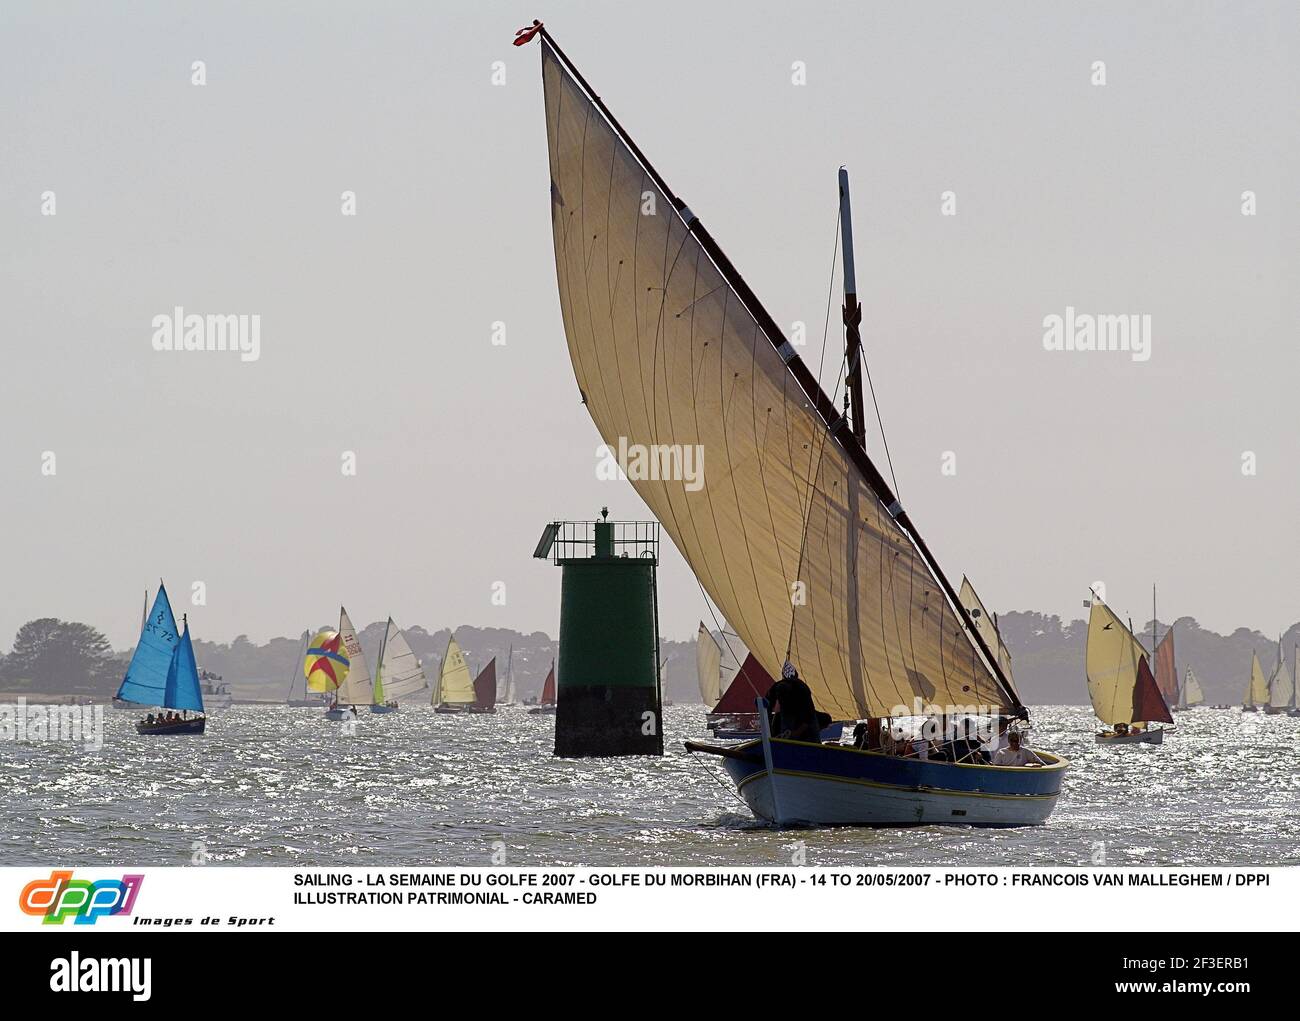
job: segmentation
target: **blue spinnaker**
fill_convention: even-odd
[[[155,602],[145,622],[135,651],[117,695],[119,699],[147,706],[162,706],[173,655],[179,645],[180,639],[173,613],[164,587],[160,584]]]
[[[170,709],[187,710],[203,712],[203,704],[196,662],[187,626],[173,655],[167,678],[163,706]]]

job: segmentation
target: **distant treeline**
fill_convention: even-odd
[[[115,693],[132,650],[113,651],[104,635],[88,624],[44,618],[25,623],[16,635],[11,653],[0,656],[0,690],[17,693],[87,695],[106,698]],[[1029,704],[1087,704],[1084,665],[1087,625],[1082,619],[1063,624],[1061,618],[1022,610],[1001,615],[998,622],[1012,658],[1017,685]],[[1270,677],[1278,661],[1278,640],[1244,628],[1226,636],[1200,628],[1194,619],[1186,616],[1173,623],[1179,678],[1191,665],[1211,703],[1239,703],[1246,689],[1252,652],[1258,652],[1266,675]],[[317,629],[297,636],[276,638],[258,646],[242,635],[228,643],[194,642],[199,668],[221,676],[237,697],[274,700],[286,698],[292,688],[302,692],[302,654],[305,642]],[[537,696],[556,653],[557,643],[543,632],[524,634],[509,629],[458,627],[455,635],[475,672],[496,656],[499,685],[504,685],[509,660],[519,697]],[[679,703],[699,702],[694,639],[682,642],[664,641],[660,647],[666,698]],[[450,633],[446,628],[431,633],[416,625],[404,631],[431,678],[439,667]],[[360,639],[372,665],[379,648],[385,624],[376,621],[361,632]],[[1282,635],[1282,649],[1290,668],[1300,633],[1299,622]],[[1150,644],[1150,621],[1143,626]],[[1161,638],[1169,625],[1160,623]]]

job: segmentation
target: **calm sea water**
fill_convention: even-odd
[[[1048,707],[1035,710],[1035,744],[1064,753],[1074,763],[1054,815],[1045,827],[995,831],[956,827],[777,831],[755,821],[713,761],[683,753],[682,739],[706,736],[699,705],[667,708],[668,754],[661,759],[560,760],[551,756],[553,718],[511,707],[493,716],[442,717],[423,706],[407,706],[396,716],[362,715],[354,737],[309,709],[238,707],[213,713],[203,737],[148,738],[135,735],[133,715],[107,710],[104,749],[92,754],[71,746],[0,743],[0,862],[10,866],[185,865],[200,851],[214,864],[325,866],[488,865],[496,842],[504,842],[509,865],[788,865],[793,843],[802,840],[809,865],[1087,865],[1101,851],[1109,865],[1278,865],[1300,863],[1300,719],[1204,710],[1179,715],[1179,730],[1161,747],[1097,748],[1086,707]]]

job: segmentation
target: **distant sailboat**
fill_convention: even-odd
[[[1292,691],[1292,698],[1286,714],[1290,717],[1296,717],[1300,716],[1300,707],[1297,706],[1297,694],[1296,687],[1300,685],[1300,646],[1293,646],[1293,659],[1292,678],[1293,682]]]
[[[1269,699],[1263,711],[1269,715],[1286,715],[1296,708],[1296,680],[1286,665],[1283,650],[1279,639],[1279,663],[1269,683]]]
[[[749,654],[706,719],[709,730],[719,739],[751,739],[760,733],[759,715],[756,709],[756,700],[765,697],[774,682],[772,678],[752,654]]]
[[[1259,712],[1269,702],[1269,684],[1264,675],[1257,653],[1253,652],[1250,678],[1244,697],[1242,708],[1242,712]]]
[[[492,657],[486,666],[479,672],[473,683],[474,701],[466,710],[471,713],[486,714],[495,713],[496,708],[497,681],[496,676],[496,658]]]
[[[399,711],[399,699],[417,693],[429,686],[421,664],[393,619],[389,616],[377,663],[370,712],[377,714],[393,713]]]
[[[149,716],[136,724],[139,734],[171,735],[204,733],[206,720],[202,715],[192,718],[184,715],[188,712],[203,713],[204,709],[198,674],[186,618],[183,631],[178,634],[173,612],[164,587],[161,583],[152,611],[148,614],[138,643],[116,697],[139,706],[161,707],[171,712]]]
[[[1097,718],[1111,729],[1095,734],[1095,742],[1103,744],[1163,743],[1164,729],[1150,729],[1151,722],[1174,722],[1148,665],[1146,651],[1127,626],[1094,593],[1091,603],[1086,653],[1086,670],[1089,695]]]
[[[1179,710],[1185,710],[1197,707],[1204,703],[1204,691],[1190,666],[1186,672],[1182,686],[1179,692],[1178,702],[1175,708]]]
[[[446,654],[442,662],[437,683],[432,694],[431,703],[439,713],[452,714],[467,711],[477,700],[471,675],[463,653],[453,635],[449,639]]]
[[[897,705],[985,706],[987,715],[1028,716],[957,601],[957,593],[865,448],[864,382],[846,172],[840,175],[846,334],[845,370],[851,414],[821,388],[815,375],[689,206],[677,197],[539,21],[517,35],[516,45],[540,40],[555,268],[569,353],[583,401],[605,443],[697,445],[708,452],[711,466],[699,487],[657,473],[628,478],[683,555],[713,603],[770,674],[789,658],[800,668],[819,710],[839,719],[889,718]],[[1000,766],[932,761],[770,735],[761,712],[762,739],[738,745],[687,744],[688,750],[716,756],[755,815],[776,823],[1029,825],[1045,821],[1055,805],[1067,763],[1051,753],[1033,753],[1033,765]],[[789,578],[800,578],[800,599],[792,599]]]
[[[542,690],[537,704],[529,709],[529,714],[552,714],[556,713],[557,697],[555,670],[555,665],[553,661],[544,682]]]
[[[306,693],[320,694],[331,706],[336,700],[335,694],[347,675],[349,662],[343,648],[342,636],[335,630],[327,629],[321,631],[308,641],[302,664],[304,679],[304,700],[289,700],[289,705],[318,707],[323,704],[321,698],[311,699]]]
[[[357,717],[357,706],[373,704],[373,692],[370,674],[357,634],[345,608],[341,607],[338,635],[341,641],[341,654],[347,659],[347,670],[331,704],[324,713],[327,720],[338,721],[348,716]]]
[[[512,668],[513,662],[513,646],[510,645],[508,653],[507,671],[503,695],[497,701],[497,706],[513,706],[518,702]]]

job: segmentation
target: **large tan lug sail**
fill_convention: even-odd
[[[556,266],[563,320],[577,383],[601,437],[609,447],[703,451],[702,485],[683,478],[628,476],[745,645],[770,674],[777,676],[788,651],[821,708],[839,718],[891,715],[914,704],[1005,706],[1009,703],[921,556],[828,428],[755,318],[654,180],[569,73],[543,34],[542,53]]]
[[[981,629],[986,642],[995,653],[1003,675],[1012,686],[1012,690],[1019,696],[1019,692],[1013,678],[1010,653],[1001,637],[1000,631],[994,619],[988,612],[968,578],[963,576],[959,597],[961,603],[971,615],[974,625]]]
[[[1102,723],[1112,726],[1118,723],[1133,724],[1134,694],[1138,676],[1138,667],[1145,651],[1124,623],[1101,600],[1094,597],[1091,604],[1086,653],[1086,670],[1089,694],[1096,716]]]

